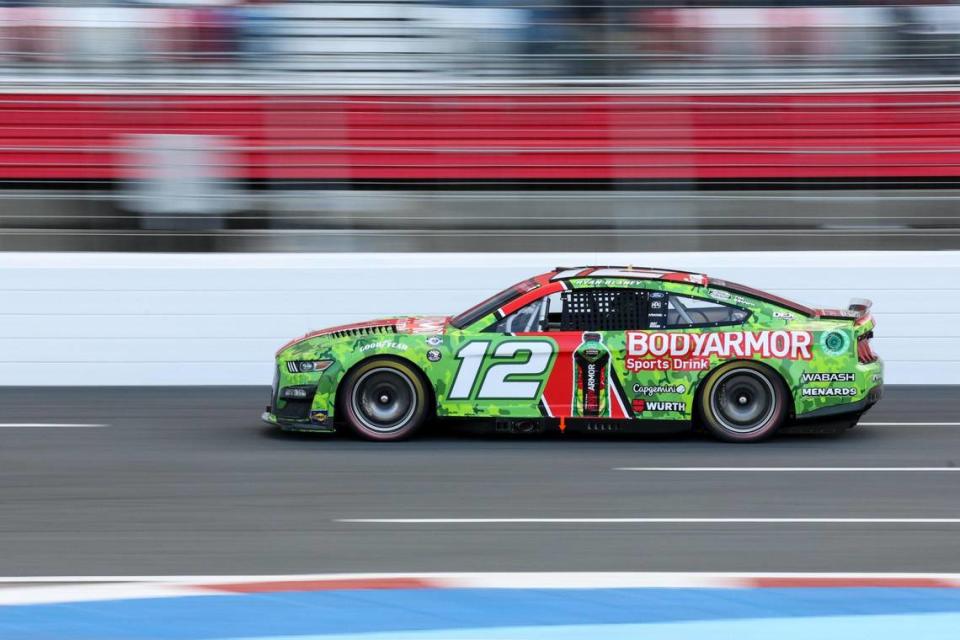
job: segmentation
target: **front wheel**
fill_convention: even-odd
[[[718,368],[707,380],[699,397],[699,409],[706,426],[715,437],[731,442],[756,442],[772,436],[783,423],[787,412],[787,391],[781,379],[769,368],[754,362],[733,362]]]
[[[350,372],[343,381],[342,408],[346,422],[355,434],[365,439],[379,441],[393,441],[407,438],[421,427],[427,416],[426,399],[428,395],[422,378],[412,366],[393,359],[373,359],[362,364]]]

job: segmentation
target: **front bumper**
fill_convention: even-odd
[[[281,386],[281,371],[278,365],[271,390],[270,403],[261,415],[261,420],[267,423],[288,431],[334,432],[333,422],[328,411],[312,409],[316,388],[316,384],[308,385],[301,384],[285,386]],[[305,390],[305,395],[295,398],[284,398],[284,391],[292,388]]]
[[[284,418],[271,411],[271,407],[267,407],[265,411],[261,414],[261,420],[266,423],[277,427],[285,431],[311,432],[324,433],[335,433],[335,428],[333,422],[325,412],[318,411],[312,412],[309,418],[304,420]]]

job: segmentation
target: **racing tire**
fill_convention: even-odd
[[[787,413],[788,392],[781,378],[769,368],[754,362],[739,361],[723,365],[715,370],[705,382],[699,395],[699,413],[706,427],[715,437],[728,442],[748,443],[761,441],[772,436],[784,423]]]
[[[398,441],[409,437],[421,427],[427,418],[427,400],[429,396],[426,384],[422,376],[413,366],[399,360],[380,358],[375,358],[364,362],[349,372],[342,383],[341,409],[346,423],[354,434],[364,439],[375,441]]]

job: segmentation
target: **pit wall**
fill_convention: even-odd
[[[595,264],[654,266],[690,270],[746,284],[815,306],[845,308],[851,297],[871,298],[877,325],[874,347],[887,364],[887,384],[960,384],[960,330],[955,326],[960,315],[960,252],[805,252],[484,254],[480,253],[236,254],[0,253],[0,385],[78,386],[83,385],[269,385],[274,351],[289,339],[323,326],[398,314],[452,314],[521,279],[560,266]]]

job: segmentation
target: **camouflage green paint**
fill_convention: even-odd
[[[307,337],[278,352],[279,388],[295,385],[317,385],[311,413],[326,412],[327,420],[283,425],[310,430],[331,430],[336,411],[336,393],[345,374],[361,361],[378,356],[405,359],[421,370],[435,392],[437,415],[453,417],[491,417],[530,418],[542,416],[541,393],[559,358],[570,358],[572,353],[562,352],[561,334],[571,332],[507,335],[490,331],[499,319],[492,313],[460,330],[440,319],[394,318],[362,327]],[[854,404],[864,400],[871,389],[882,383],[883,362],[859,363],[857,352],[857,337],[873,329],[873,320],[858,324],[852,320],[812,318],[765,300],[708,286],[654,279],[610,278],[582,278],[566,281],[571,288],[636,288],[651,291],[662,291],[734,305],[751,313],[741,326],[663,330],[659,332],[699,334],[712,333],[785,331],[810,333],[810,360],[751,356],[779,373],[792,393],[793,413],[798,417],[823,408]],[[683,404],[682,408],[644,410],[640,418],[656,420],[691,420],[698,385],[720,364],[737,358],[709,356],[709,366],[701,370],[650,370],[632,371],[627,368],[628,332],[600,332],[611,357],[611,372],[621,384],[624,405],[665,402]],[[285,362],[297,360],[330,360],[333,364],[321,373],[288,373]],[[522,390],[526,397],[496,397],[499,389]],[[568,399],[573,396],[573,376],[568,377]],[[810,374],[835,374],[819,380],[810,380]],[[466,376],[459,389],[455,389],[458,374]],[[276,422],[275,416],[264,416],[268,421]],[[548,348],[548,356],[538,352]]]

